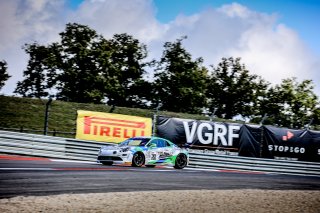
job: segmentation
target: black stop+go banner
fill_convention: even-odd
[[[224,150],[231,152],[237,152],[239,156],[254,157],[273,158],[277,157],[290,158],[307,161],[320,161],[320,132],[308,130],[297,130],[267,126],[250,125],[233,123],[225,123],[205,121],[194,120],[175,118],[170,118],[162,116],[157,116],[157,135],[170,140],[180,146],[187,146],[193,149]]]

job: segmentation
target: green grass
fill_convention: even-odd
[[[46,104],[48,100],[43,100],[31,98],[12,97],[0,95],[0,129],[19,130],[22,128],[24,132],[43,134],[45,115]],[[76,128],[77,110],[84,110],[102,112],[110,112],[111,106],[103,104],[89,104],[57,101],[53,100],[50,106],[48,126],[49,135],[52,135],[54,130],[59,132],[76,133]],[[153,110],[133,108],[116,107],[113,112],[114,113],[152,118],[154,112]],[[208,117],[203,115],[178,113],[163,111],[159,111],[158,115],[161,115],[171,117],[192,119],[201,120],[208,120]],[[56,136],[70,137],[73,138],[75,134],[67,134],[57,133]],[[215,121],[226,122],[236,122],[219,119],[215,119]],[[320,126],[315,126],[313,130],[319,130]]]
[[[12,97],[6,96],[0,96],[0,128],[20,129],[39,130],[39,134],[43,134],[44,125],[46,104],[48,100],[43,100],[31,98]],[[71,132],[76,132],[76,126],[77,110],[84,110],[102,112],[110,112],[111,106],[103,104],[88,104],[68,102],[59,101],[53,100],[50,106],[49,112],[48,131]],[[153,110],[133,108],[116,107],[113,112],[114,113],[152,118],[154,112]],[[208,120],[208,117],[201,115],[178,113],[159,111],[159,115],[171,117],[204,120]],[[62,135],[68,137],[75,137],[72,135]]]

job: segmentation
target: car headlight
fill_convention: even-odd
[[[100,155],[101,154],[103,150],[107,149],[107,146],[102,146],[99,150],[98,154]]]
[[[128,147],[124,148],[121,148],[122,153],[123,152],[126,152],[130,150],[130,148]]]

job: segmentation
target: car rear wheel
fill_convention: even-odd
[[[132,166],[135,167],[141,167],[144,163],[145,158],[143,154],[143,153],[138,152],[134,154],[132,160]]]
[[[184,154],[181,153],[177,155],[174,168],[177,169],[183,169],[187,164],[187,156]]]

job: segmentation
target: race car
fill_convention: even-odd
[[[165,165],[172,166],[177,169],[182,169],[188,165],[189,159],[189,155],[186,149],[180,148],[176,145],[170,141],[166,139],[158,137],[134,137],[128,139],[117,145],[112,145],[102,146],[99,151],[97,159],[97,162],[106,165],[111,165],[114,163],[121,163],[128,164],[134,167],[140,167],[144,165],[147,167],[154,167],[157,165]]]

